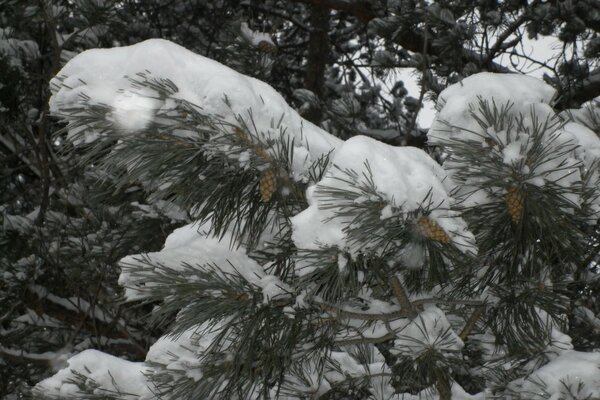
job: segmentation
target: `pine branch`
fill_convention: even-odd
[[[473,312],[467,321],[464,327],[460,333],[459,336],[462,340],[466,340],[467,338],[475,327],[478,321],[484,313],[485,309],[485,305],[482,305],[475,308]]]
[[[316,302],[315,302],[318,306],[324,310],[335,314],[335,318],[344,318],[361,320],[366,321],[386,321],[409,317],[408,316],[408,312],[403,310],[399,310],[395,312],[383,313],[361,313],[357,312],[349,311],[345,309],[341,306]]]
[[[393,276],[390,281],[390,284],[393,292],[402,308],[402,309],[406,310],[407,315],[412,319],[416,318],[418,314],[414,309],[413,305],[410,301],[408,297],[397,276]]]

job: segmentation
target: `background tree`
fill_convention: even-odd
[[[184,214],[146,205],[135,188],[115,193],[107,183],[111,178],[90,166],[79,169],[79,153],[57,133],[59,127],[50,118],[48,111],[50,92],[49,81],[65,62],[83,49],[110,44],[107,33],[114,10],[97,2],[2,1],[0,5],[0,18],[2,29],[0,57],[1,68],[0,157],[2,161],[0,200],[0,269],[2,273],[0,317],[0,393],[1,397],[22,396],[29,391],[29,387],[52,371],[72,351],[92,347],[135,358],[143,358],[154,334],[136,321],[141,314],[123,310],[118,302],[115,285],[118,272],[114,263],[133,248],[157,248],[164,236],[163,228],[172,224],[171,216],[178,220],[186,218]]]

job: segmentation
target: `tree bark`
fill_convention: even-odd
[[[324,94],[325,72],[330,51],[329,32],[329,19],[330,9],[325,7],[314,5],[310,12],[310,20],[311,30],[309,38],[308,56],[305,83],[306,89],[310,90],[321,100]],[[318,125],[322,118],[322,113],[320,108],[312,107],[304,116],[310,121]]]

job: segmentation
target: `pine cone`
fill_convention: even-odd
[[[513,223],[519,223],[522,217],[524,206],[524,195],[522,191],[515,187],[511,187],[507,190],[506,201],[511,218]]]
[[[238,138],[244,142],[247,142],[248,140],[245,132],[240,128],[239,127],[235,127],[234,129],[234,133]]]
[[[239,127],[234,127],[234,134],[250,149],[254,152],[257,156],[265,161],[271,161],[272,157],[268,154],[266,150],[258,145],[254,144],[248,137],[246,133]]]
[[[443,229],[435,222],[426,217],[427,216],[423,216],[418,219],[417,223],[421,233],[426,237],[431,240],[443,243],[449,243],[450,240],[449,237]]]
[[[266,169],[261,175],[259,184],[261,199],[264,203],[269,202],[272,196],[277,189],[277,178],[274,169]]]
[[[254,146],[252,147],[256,155],[260,158],[266,161],[271,161],[272,159],[270,155],[261,147],[257,146]]]
[[[263,52],[264,53],[271,54],[277,52],[277,47],[272,43],[268,41],[264,40],[260,42],[259,42],[257,48],[258,46],[259,51]]]

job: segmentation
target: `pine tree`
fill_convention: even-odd
[[[270,87],[166,41],[156,40],[129,47],[82,53],[69,63],[53,81],[52,113],[67,122],[68,139],[119,187],[141,185],[151,205],[168,200],[189,213],[193,222],[170,233],[161,251],[129,255],[121,260],[120,280],[127,303],[153,307],[147,322],[167,332],[150,349],[144,362],[132,362],[90,349],[68,359],[68,366],[37,385],[33,393],[42,398],[161,398],[486,399],[586,399],[599,397],[600,357],[586,343],[585,327],[595,326],[598,308],[585,292],[597,284],[595,227],[600,209],[598,196],[600,144],[595,108],[558,114],[552,108],[556,91],[542,81],[514,74],[477,74],[450,86],[439,95],[436,120],[428,133],[430,143],[440,148],[442,165],[421,149],[393,147],[361,135],[342,141],[302,118]]]
[[[116,295],[117,260],[129,253],[156,250],[173,227],[191,221],[182,213],[173,213],[172,196],[190,204],[197,195],[189,187],[173,195],[164,186],[156,197],[146,198],[140,184],[145,173],[122,180],[124,164],[100,170],[97,163],[116,143],[87,137],[98,146],[87,151],[81,142],[66,139],[47,112],[48,81],[72,56],[88,48],[133,44],[152,37],[166,38],[270,84],[306,119],[342,139],[364,134],[391,144],[425,145],[425,132],[417,122],[417,113],[428,99],[436,99],[446,86],[480,71],[525,71],[538,64],[547,74],[543,79],[559,91],[559,98],[552,104],[557,111],[576,106],[597,96],[598,6],[594,1],[520,2],[456,2],[297,0],[234,1],[192,0],[135,0],[113,1],[85,0],[0,0],[0,216],[0,274],[4,279],[0,287],[0,395],[23,396],[23,387],[51,374],[57,362],[90,347],[132,360],[142,360],[148,347],[170,324],[166,322],[149,331],[140,316],[155,304],[133,307],[119,305]],[[307,207],[303,189],[319,181],[321,172],[328,170],[326,156],[312,172],[316,177],[302,179],[299,188],[287,181],[284,166],[305,157],[274,156],[269,149],[253,139],[252,131],[236,124],[235,136],[248,150],[239,154],[245,168],[255,170],[261,209],[244,208],[244,212],[268,220],[277,212],[267,211],[268,205],[281,200],[281,194],[295,193],[297,203],[281,213],[295,215]],[[593,268],[566,285],[570,298],[575,298],[568,311],[568,332],[576,349],[592,350],[600,345],[597,298],[600,288]],[[535,60],[521,47],[525,37],[555,37],[562,45],[552,59]],[[515,225],[527,215],[528,194],[521,185],[506,187],[503,201]],[[434,218],[417,216],[413,230],[441,245],[451,245],[452,238]],[[396,73],[400,67],[414,69],[422,90],[411,98]],[[562,114],[562,120],[573,119],[598,132],[593,106],[590,111]],[[254,248],[251,237],[261,230],[259,223],[245,230],[244,248]],[[430,147],[439,162],[446,155],[448,145]],[[590,248],[597,242],[597,231],[585,227]],[[595,266],[596,253],[591,250],[582,264]],[[225,225],[233,220],[224,212],[217,217]],[[148,68],[143,65],[128,71],[132,76]],[[420,247],[414,245],[404,252],[416,256]],[[118,107],[127,109],[129,101],[121,97]],[[218,197],[210,204],[214,207],[226,197]],[[103,309],[104,319],[98,319],[97,307]],[[114,96],[105,102],[113,108]],[[236,185],[249,177],[235,178]],[[385,216],[392,210],[383,206]],[[188,83],[177,82],[180,89]]]

